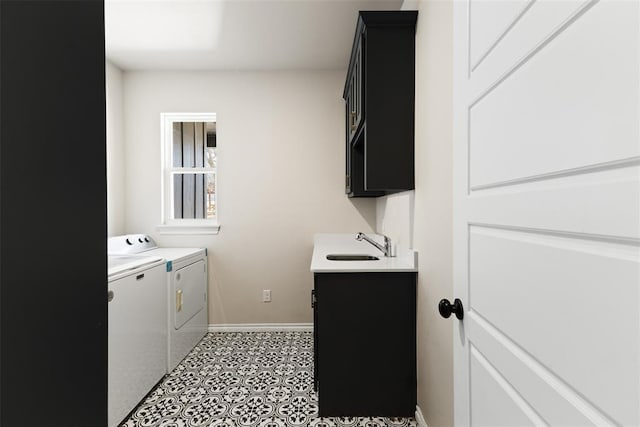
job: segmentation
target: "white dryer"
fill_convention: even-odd
[[[139,234],[111,237],[108,243],[109,254],[133,254],[160,257],[166,261],[166,274],[168,309],[168,335],[167,372],[171,372],[205,335],[208,329],[207,252],[206,248],[159,248],[151,237]]]
[[[108,256],[108,423],[108,427],[115,427],[127,416],[166,373],[167,357],[166,351],[167,341],[167,314],[166,310],[167,298],[165,283],[165,264],[163,259],[157,256]]]

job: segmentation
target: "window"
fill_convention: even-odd
[[[158,227],[161,233],[174,234],[215,233],[219,230],[217,195],[217,126],[215,113],[162,113],[161,117],[162,127],[162,189],[163,224]]]

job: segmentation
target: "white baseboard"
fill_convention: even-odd
[[[313,323],[276,323],[272,324],[262,323],[260,324],[208,324],[208,332],[256,332],[279,331],[313,331]]]
[[[415,418],[417,423],[417,426],[420,427],[428,427],[426,422],[424,418],[421,410],[419,406],[416,406]]]

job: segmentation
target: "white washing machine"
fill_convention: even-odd
[[[108,242],[108,249],[110,254],[134,254],[148,256],[162,257],[166,262],[166,274],[168,310],[168,328],[167,373],[172,371],[205,335],[208,329],[207,260],[207,252],[205,248],[159,248],[151,237],[139,234],[111,237]]]
[[[165,262],[160,256],[109,256],[108,263],[108,427],[115,427],[126,417],[166,373],[167,357],[166,351],[167,341],[167,314],[166,310],[167,298],[165,282]]]

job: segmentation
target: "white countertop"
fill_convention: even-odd
[[[311,263],[310,270],[315,273],[344,272],[417,272],[417,252],[409,249],[396,248],[396,257],[385,257],[381,252],[366,241],[357,241],[355,237],[357,232],[346,234],[315,234],[314,239],[314,248]],[[330,254],[355,254],[376,256],[380,260],[358,261],[332,261],[325,257]],[[383,240],[382,236],[371,234],[367,235],[381,244]]]

